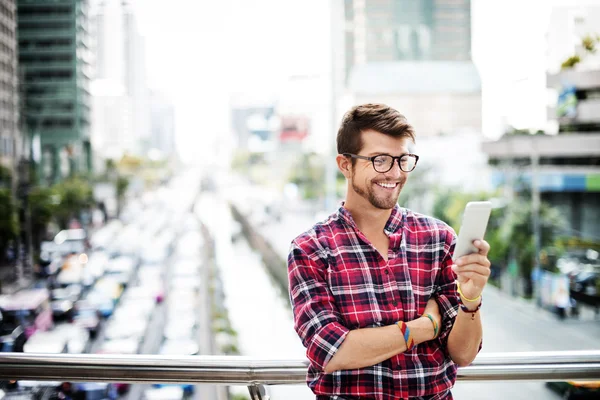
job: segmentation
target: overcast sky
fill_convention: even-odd
[[[207,139],[223,133],[228,117],[227,101],[230,91],[271,93],[290,75],[328,73],[329,17],[327,0],[222,0],[218,1],[178,0],[144,0],[139,8],[140,28],[146,37],[149,81],[152,87],[162,89],[173,97],[177,110],[178,146],[185,157],[190,157]],[[506,0],[502,1],[472,0],[472,42],[473,58],[481,75],[483,90],[483,133],[490,138],[497,137],[501,130],[503,119],[519,127],[544,128],[547,96],[545,91],[546,49],[545,34],[552,5],[573,3],[575,0]],[[588,0],[581,2],[599,4],[600,1]]]

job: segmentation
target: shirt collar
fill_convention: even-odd
[[[404,210],[397,203],[392,210],[391,214],[385,226],[384,230],[387,235],[390,235],[395,233],[404,226],[405,214]],[[351,213],[344,207],[344,201],[342,203],[338,210],[338,214],[339,218],[355,229],[359,230],[355,222],[352,217]]]

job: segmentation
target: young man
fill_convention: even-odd
[[[480,319],[481,293],[489,277],[488,244],[484,241],[474,242],[480,253],[462,257],[453,264],[452,259],[456,237],[454,231],[442,221],[397,206],[398,196],[419,159],[408,148],[415,135],[412,127],[398,111],[382,104],[365,104],[353,108],[345,115],[337,136],[337,165],[348,181],[346,200],[336,213],[293,240],[288,260],[289,286],[296,330],[306,348],[310,365],[306,381],[318,400],[379,399],[453,399],[450,391],[456,379],[456,366],[468,366],[479,352],[482,338],[482,328]]]

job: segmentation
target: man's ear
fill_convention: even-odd
[[[346,178],[347,179],[351,179],[352,167],[351,159],[340,154],[339,153],[336,157],[336,161],[338,168],[341,172]]]

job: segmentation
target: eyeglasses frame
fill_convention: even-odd
[[[395,162],[397,162],[399,167],[401,171],[408,173],[414,171],[417,165],[419,159],[418,155],[411,153],[406,153],[399,156],[392,156],[388,154],[378,154],[370,157],[358,155],[350,153],[343,153],[342,156],[371,161],[374,170],[379,173],[386,173],[390,171],[393,167]],[[375,167],[374,159],[380,156],[392,157],[393,160],[391,164],[389,169],[385,171],[378,171]],[[415,158],[415,163],[412,169],[406,172],[402,167],[400,161],[404,156],[411,156]]]

